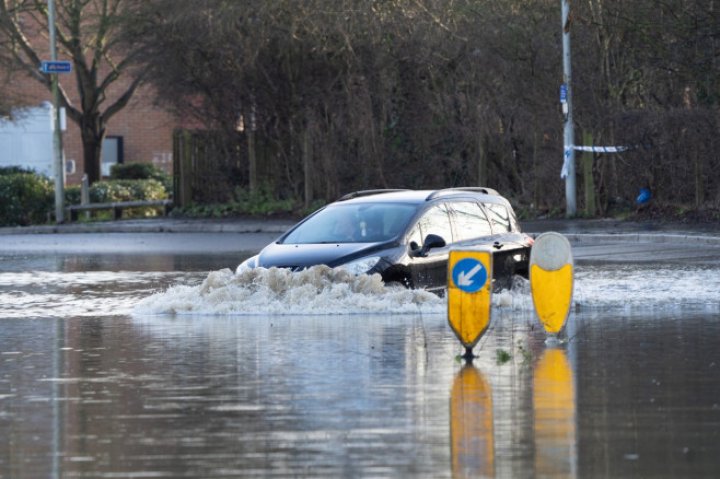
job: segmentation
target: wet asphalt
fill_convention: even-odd
[[[256,252],[276,238],[294,224],[293,219],[198,219],[153,218],[149,219],[0,228],[0,252],[10,253],[127,254],[175,254],[186,255],[227,254],[245,256]],[[720,226],[716,224],[640,223],[603,219],[599,220],[539,220],[522,222],[522,230],[534,236],[551,230],[565,234],[573,245],[574,256],[578,260],[617,262],[631,259],[635,261],[674,260],[714,257],[720,247]]]

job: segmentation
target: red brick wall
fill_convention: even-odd
[[[128,106],[110,119],[107,128],[107,136],[123,136],[125,162],[150,162],[170,173],[172,169],[172,131],[181,124],[172,114],[154,105],[154,93],[151,87],[142,87],[136,91]],[[8,94],[22,96],[23,102],[28,105],[37,105],[45,101],[52,101],[51,93],[40,83],[22,74],[15,74],[10,81]],[[76,172],[67,177],[68,184],[79,184],[84,170],[81,139],[78,127],[68,117],[67,128],[63,135],[64,149],[66,160],[75,160]],[[74,104],[79,104],[74,74],[60,74],[60,81]],[[120,94],[128,84],[130,77],[118,79],[116,86],[110,89],[107,100],[103,105],[103,109]]]

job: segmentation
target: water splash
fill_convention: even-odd
[[[375,315],[423,314],[446,315],[446,300],[426,291],[386,287],[378,276],[354,276],[340,269],[318,266],[296,273],[281,269],[260,269],[241,271],[236,274],[228,269],[208,273],[114,271],[82,272],[0,272],[0,318],[59,317],[88,317],[131,314],[140,315],[172,314],[191,315]],[[720,311],[720,271],[715,267],[675,267],[671,265],[632,265],[622,266],[614,265],[583,265],[576,269],[574,299],[575,308],[612,311],[645,310],[689,310]],[[528,312],[533,310],[528,281],[516,276],[512,289],[493,294],[493,308],[516,312]]]
[[[435,314],[446,313],[446,304],[444,299],[426,291],[386,287],[379,274],[355,276],[342,269],[335,269],[320,265],[298,272],[277,268],[259,268],[242,270],[235,273],[228,269],[211,272],[199,286],[175,286],[162,293],[151,296],[141,301],[134,309],[134,314],[188,314],[227,315],[288,314],[337,315],[377,313],[388,314]]]

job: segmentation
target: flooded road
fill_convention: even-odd
[[[110,254],[0,252],[0,478],[77,477],[98,478],[229,477],[713,477],[720,468],[720,254],[714,246],[697,247],[689,258],[687,246],[648,247],[633,253],[636,244],[574,242],[577,267],[574,310],[568,324],[568,342],[550,348],[534,317],[527,282],[518,281],[513,290],[495,296],[492,324],[474,351],[479,357],[471,367],[455,359],[463,351],[446,322],[445,300],[415,292],[378,290],[373,280],[352,280],[320,272],[304,277],[256,276],[239,279],[231,272],[242,258],[224,251],[214,255]],[[623,261],[600,254],[603,250],[628,253]]]

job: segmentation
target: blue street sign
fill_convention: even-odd
[[[72,70],[72,63],[69,61],[42,61],[41,64],[40,69],[43,73],[47,74],[62,73],[70,73]]]
[[[560,102],[563,103],[567,103],[567,96],[568,92],[567,85],[565,84],[561,84],[560,89]]]
[[[470,293],[474,293],[482,289],[488,279],[488,273],[486,268],[479,260],[469,257],[458,261],[453,268],[452,273],[452,279],[456,286],[462,291]]]

